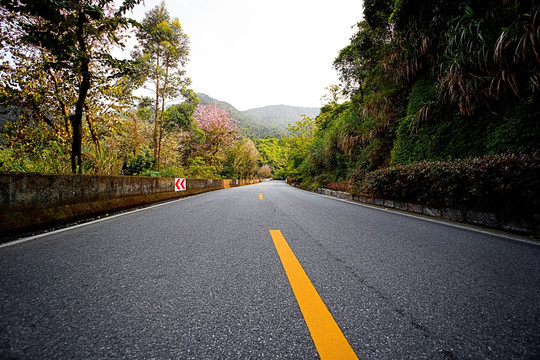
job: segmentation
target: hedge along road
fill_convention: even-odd
[[[336,200],[293,188],[282,182],[269,182],[217,191],[118,216],[0,248],[0,358],[75,358],[296,359],[335,358],[343,351],[342,358],[379,359],[539,358],[540,350],[540,246],[513,241],[491,234],[486,234]]]

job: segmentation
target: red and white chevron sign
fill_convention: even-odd
[[[186,190],[186,179],[184,178],[176,178],[175,181],[175,191],[182,191]]]

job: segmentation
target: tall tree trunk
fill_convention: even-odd
[[[156,63],[156,93],[155,108],[154,121],[153,144],[153,156],[155,160],[157,158],[158,150],[158,134],[159,126],[158,122],[159,118],[159,97],[160,92],[159,83],[160,85],[159,78],[159,64],[160,58],[158,52]]]
[[[76,34],[80,52],[79,59],[81,63],[80,68],[82,78],[78,93],[78,97],[75,109],[75,114],[71,116],[72,130],[72,149],[71,158],[72,172],[77,173],[81,168],[82,161],[81,157],[82,149],[82,120],[86,98],[91,84],[89,66],[90,60],[88,56],[84,36],[84,26],[86,22],[86,16],[83,11],[80,11],[77,26]]]
[[[166,71],[163,85],[162,98],[162,102],[160,118],[159,133],[158,150],[157,163],[157,167],[158,171],[160,169],[161,159],[161,147],[163,135],[163,125],[165,106],[166,94],[168,82],[168,78],[169,66],[168,60],[165,60]]]

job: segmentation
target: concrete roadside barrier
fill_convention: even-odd
[[[186,179],[186,191],[175,191],[175,178],[170,178],[127,176],[73,175],[57,175],[30,173],[0,173],[0,237],[6,237],[22,231],[28,231],[73,221],[85,217],[90,217],[153,203],[215,190],[255,183],[259,180],[197,179]]]

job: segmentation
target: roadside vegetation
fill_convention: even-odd
[[[364,0],[364,15],[348,45],[337,54],[333,64],[342,82],[328,86],[319,116],[305,117],[288,127],[284,136],[265,128],[245,129],[231,112],[215,103],[200,104],[184,70],[189,57],[189,40],[177,19],[171,18],[163,4],[150,10],[140,25],[124,17],[126,12],[141,1],[127,0],[116,9],[112,1],[67,3],[48,2],[47,12],[38,0],[2,1],[0,105],[2,109],[0,164],[1,171],[20,171],[200,177],[281,177],[306,187],[321,187],[428,202],[434,199],[450,206],[468,206],[487,209],[538,197],[540,126],[540,5],[534,0],[518,1]],[[124,41],[123,35],[128,28],[136,29],[137,46],[130,60],[118,60],[106,54]],[[132,91],[144,87],[152,91],[153,96],[137,98]],[[537,209],[536,200],[529,200],[527,207]]]
[[[0,171],[54,173],[115,174],[205,178],[270,176],[253,141],[242,136],[235,121],[215,104],[200,105],[197,94],[189,88],[191,82],[184,69],[189,59],[189,40],[177,18],[172,18],[163,3],[148,11],[142,22],[138,23],[126,17],[126,12],[139,4],[140,0],[111,1],[44,2],[37,0],[10,1],[2,0],[0,8],[1,19],[0,32],[0,125],[1,129]],[[128,61],[112,57],[115,48],[123,47],[128,29],[135,31],[137,44]],[[143,88],[152,96],[136,97],[134,91]]]
[[[340,51],[334,63],[342,84],[330,87],[320,115],[311,121],[310,126],[301,123],[302,145],[290,153],[286,167],[290,181],[308,187],[324,187],[396,199],[436,203],[442,206],[464,206],[489,210],[495,209],[538,211],[540,165],[540,5],[534,1],[411,1],[365,0],[364,5],[364,19],[355,26],[357,30],[349,45]]]

